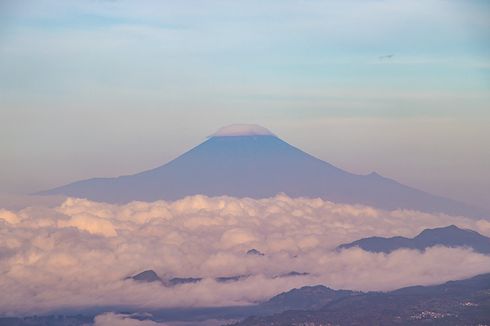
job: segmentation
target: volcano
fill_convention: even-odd
[[[317,197],[339,203],[368,205],[383,209],[410,209],[428,212],[435,212],[476,217],[486,217],[490,215],[484,211],[453,200],[433,195],[404,185],[375,173],[360,175],[350,173],[312,156],[285,142],[266,129],[255,125],[232,125],[221,129],[199,145],[166,164],[140,173],[112,178],[95,178],[76,182],[38,193],[44,195],[63,195],[113,203],[124,203],[135,201],[175,200],[186,196],[200,194],[211,196],[223,196],[262,198],[272,197],[281,192],[291,197]]]

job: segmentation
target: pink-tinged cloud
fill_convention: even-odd
[[[490,271],[490,256],[479,254],[468,248],[433,247],[423,252],[412,250],[398,250],[390,254],[369,253],[356,248],[340,251],[334,250],[337,245],[369,236],[414,236],[424,229],[454,224],[490,236],[489,221],[401,210],[385,211],[363,206],[337,204],[319,199],[292,199],[284,195],[258,200],[227,197],[207,197],[197,195],[173,202],[158,201],[153,203],[135,202],[124,205],[113,205],[71,198],[54,208],[27,208],[16,211],[0,210],[0,293],[9,293],[0,297],[0,313],[36,313],[71,307],[86,307],[96,305],[136,305],[140,307],[179,307],[247,304],[267,299],[282,291],[306,285],[324,284],[334,288],[365,290],[388,290],[415,284],[430,284],[468,277]],[[140,283],[124,278],[149,269],[154,270],[164,281],[174,277],[201,277],[201,282],[170,287],[157,283]],[[236,282],[219,283],[214,278],[248,275]],[[290,277],[276,277],[293,271],[304,272],[309,275]],[[266,255],[246,255],[253,247]]]

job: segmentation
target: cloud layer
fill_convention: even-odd
[[[94,322],[94,326],[115,326],[113,325],[122,326],[220,326],[227,322],[223,320],[207,320],[203,321],[181,322],[167,322],[161,323],[150,320],[143,320],[137,319],[138,315],[126,314],[119,314],[110,312],[108,313],[104,313],[96,316]],[[234,322],[231,319],[229,322]]]
[[[336,245],[368,236],[414,236],[424,229],[452,224],[490,236],[490,222],[410,211],[384,211],[364,206],[342,205],[318,199],[292,199],[282,194],[272,198],[259,200],[218,197],[192,196],[173,202],[158,201],[151,203],[135,202],[124,205],[114,205],[70,198],[55,208],[27,208],[17,211],[0,210],[0,293],[10,293],[0,297],[0,314],[42,313],[58,309],[110,305],[138,306],[143,308],[247,304],[263,300],[289,288],[321,283],[336,288],[364,290],[388,290],[408,285],[437,283],[490,271],[490,257],[475,253],[468,249],[434,247],[423,253],[411,250],[398,250],[388,255],[368,253],[357,248],[336,252]],[[182,277],[204,277],[200,283],[166,287],[156,283],[138,283],[124,278],[151,268],[163,278]],[[252,275],[237,282],[217,283],[214,277]],[[306,272],[310,275],[290,277],[275,277],[292,271]],[[251,247],[260,250],[265,256],[245,255]]]

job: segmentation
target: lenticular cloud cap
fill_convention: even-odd
[[[258,125],[252,124],[234,124],[226,126],[221,128],[217,131],[208,137],[221,137],[242,136],[274,136],[274,134],[266,128]]]

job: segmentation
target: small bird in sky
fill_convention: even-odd
[[[382,61],[384,60],[388,60],[393,58],[394,56],[394,54],[390,54],[386,55],[383,55],[378,57],[378,59]]]

